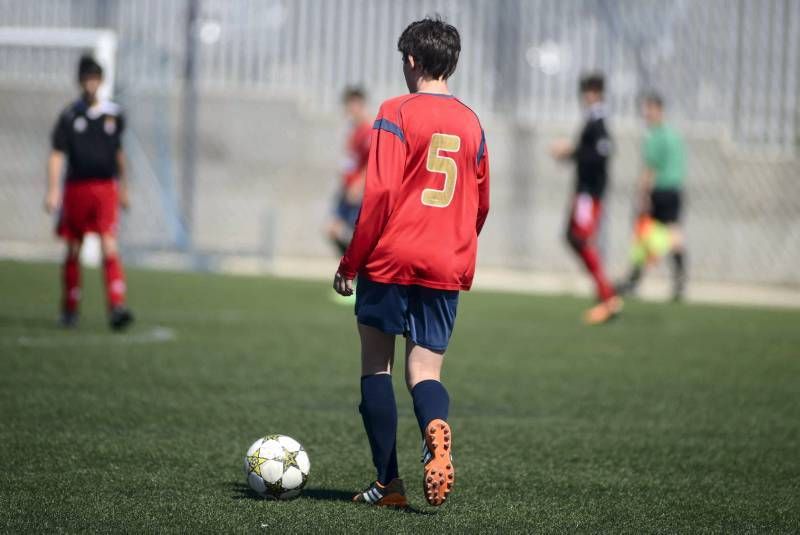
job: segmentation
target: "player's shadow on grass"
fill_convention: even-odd
[[[263,499],[247,485],[240,482],[230,482],[229,487],[233,494],[232,499],[236,500],[253,499]]]
[[[335,489],[308,488],[303,490],[302,498],[325,501],[339,501],[352,503],[353,491],[347,491]],[[435,514],[434,512],[421,510],[412,506],[402,509],[393,509],[399,513],[409,513],[423,515],[431,515]],[[360,507],[367,507],[363,504],[356,504]]]
[[[352,503],[353,492],[337,489],[309,488],[305,488],[299,499],[307,499],[323,501],[341,502]],[[261,500],[262,498],[247,485],[240,482],[231,482],[230,487],[234,493],[233,500],[252,499]],[[413,507],[409,507],[405,509],[397,509],[396,511],[402,513],[410,513],[424,515],[436,514],[430,511],[424,511]],[[363,504],[357,505],[363,507]]]
[[[309,499],[324,501],[336,501],[351,502],[354,493],[348,491],[336,489],[308,488],[303,491],[302,496]]]

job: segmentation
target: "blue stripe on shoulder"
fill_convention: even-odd
[[[374,129],[384,130],[393,134],[397,136],[401,141],[405,142],[404,134],[401,128],[396,124],[384,118],[380,118],[375,121],[373,128]]]
[[[479,164],[483,158],[484,157],[485,149],[485,135],[483,129],[481,129],[481,140],[478,151],[476,163]]]

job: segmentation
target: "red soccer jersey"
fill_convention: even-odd
[[[354,278],[357,273],[377,282],[416,285],[445,290],[467,290],[471,287],[475,266],[478,236],[489,210],[489,166],[484,134],[476,114],[453,96],[416,93],[391,99],[383,103],[374,124],[363,203],[351,243],[340,264],[339,271],[344,278]]]
[[[360,179],[363,175],[368,162],[370,147],[371,125],[366,122],[354,126],[349,137],[347,142],[345,159],[342,176],[343,186],[348,188]]]

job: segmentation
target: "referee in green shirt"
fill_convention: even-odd
[[[631,270],[626,280],[616,286],[619,295],[634,292],[648,263],[652,263],[664,254],[669,253],[673,263],[673,299],[679,302],[683,297],[686,281],[686,256],[683,235],[680,228],[683,188],[686,172],[686,153],[683,141],[679,133],[664,121],[664,100],[658,93],[647,93],[642,100],[642,113],[648,128],[642,145],[643,169],[639,181],[639,208],[640,216],[633,248]]]

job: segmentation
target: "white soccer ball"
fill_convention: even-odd
[[[310,461],[308,455],[300,443],[290,437],[283,435],[268,435],[259,439],[250,446],[244,459],[244,472],[250,487],[261,496],[274,499],[290,499],[299,495],[307,480],[310,470]]]

